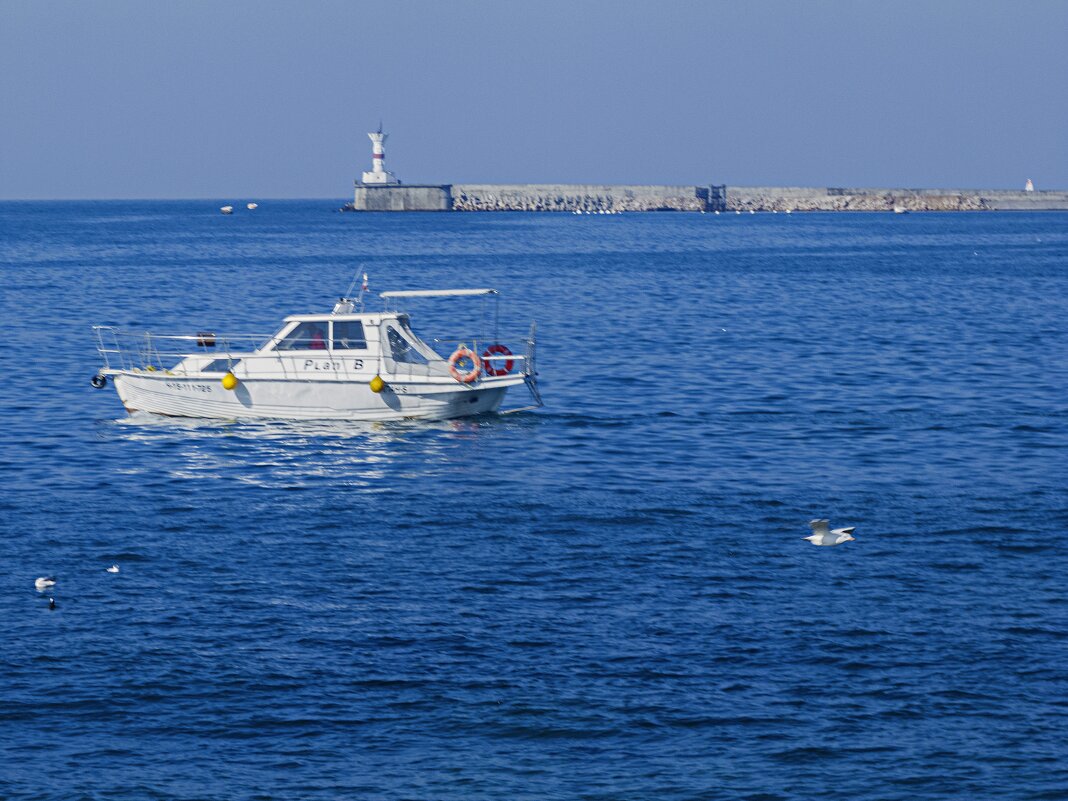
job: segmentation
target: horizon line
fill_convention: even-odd
[[[871,186],[783,184],[634,184],[603,182],[566,183],[562,182],[495,182],[458,181],[446,183],[404,183],[392,185],[361,185],[372,188],[450,186],[467,184],[489,186],[553,186],[721,186],[748,189],[842,189],[902,191],[990,192],[1017,192],[1038,195],[1044,193],[1068,193],[1068,188],[1027,189],[1008,187],[971,187]],[[157,202],[199,201],[208,202],[241,202],[232,199],[237,195],[221,196],[214,197],[196,196],[157,197],[141,196],[115,197],[18,197],[0,198],[0,203],[65,202],[113,202],[134,201]],[[269,201],[329,201],[340,200],[347,203],[347,195],[331,196],[259,196],[251,195],[241,195],[250,202]]]

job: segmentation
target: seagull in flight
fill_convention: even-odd
[[[856,527],[850,527],[834,529],[829,529],[829,519],[816,519],[809,522],[813,533],[804,539],[818,546],[835,546],[855,539],[852,534]]]

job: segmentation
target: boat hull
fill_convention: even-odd
[[[305,381],[258,379],[242,379],[234,390],[226,390],[219,380],[161,375],[118,373],[111,376],[120,399],[127,410],[182,417],[225,419],[249,418],[307,420],[354,420],[377,421],[409,419],[443,420],[497,411],[501,405],[508,387],[520,382],[496,382],[492,385],[421,385],[417,383],[390,383],[379,393],[374,393],[366,382],[340,381]]]

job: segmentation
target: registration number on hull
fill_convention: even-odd
[[[213,392],[213,387],[209,384],[205,384],[182,382],[165,382],[165,386],[170,389],[187,392],[204,393],[209,393]]]

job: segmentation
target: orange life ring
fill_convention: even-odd
[[[483,352],[482,356],[485,361],[485,371],[488,376],[503,376],[509,374],[513,369],[515,362],[511,359],[506,360],[503,367],[496,367],[487,358],[493,355],[497,355],[512,356],[513,354],[507,347],[501,344],[495,344],[490,346]]]
[[[461,345],[450,357],[448,361],[450,374],[459,382],[467,384],[474,382],[478,377],[482,369],[482,365],[481,361],[476,353],[465,346]],[[470,371],[463,373],[457,369],[456,364],[463,358],[469,358],[473,365]]]

